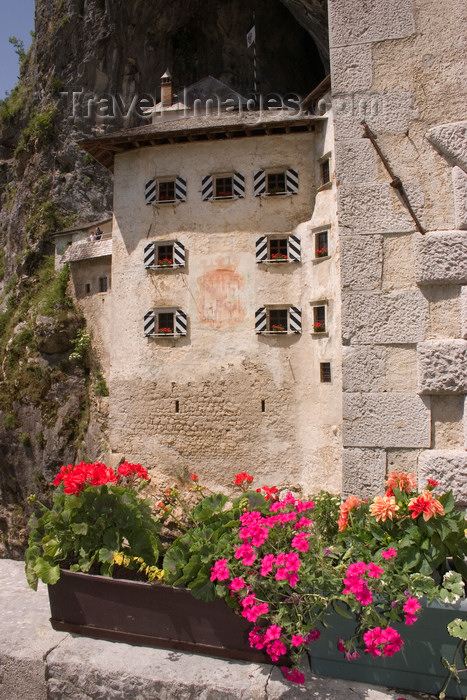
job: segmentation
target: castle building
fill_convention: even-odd
[[[466,415],[465,411],[467,336],[467,127],[460,76],[464,60],[459,43],[451,44],[438,3],[389,0],[362,5],[353,0],[329,2],[331,80],[315,90],[298,109],[251,110],[246,100],[224,88],[219,111],[212,96],[203,101],[203,81],[181,98],[172,99],[169,74],[165,74],[161,102],[151,114],[151,124],[85,141],[81,146],[114,173],[109,359],[104,368],[110,387],[110,443],[113,460],[125,457],[155,468],[162,475],[198,470],[213,484],[228,482],[237,471],[254,472],[263,483],[301,483],[308,491],[323,488],[368,496],[382,489],[387,472],[395,468],[438,478],[444,488],[454,488],[458,503],[467,503]],[[462,25],[462,3],[445,0],[442,10]],[[75,243],[68,252],[74,280],[83,261],[73,258]]]

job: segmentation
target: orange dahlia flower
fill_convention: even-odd
[[[410,500],[408,508],[412,513],[412,518],[415,519],[418,515],[423,514],[424,521],[428,521],[432,517],[438,515],[444,515],[444,509],[440,501],[435,498],[430,490],[424,490],[416,497]]]
[[[356,496],[350,495],[346,500],[340,507],[340,515],[338,521],[339,531],[345,530],[348,524],[348,517],[349,511],[355,508],[362,503],[362,500]]]
[[[387,496],[376,496],[370,508],[370,514],[376,517],[376,521],[382,520],[384,523],[388,517],[392,520],[395,512],[400,509],[396,502],[395,496]]]
[[[409,474],[405,472],[397,473],[399,472],[392,471],[388,476],[386,483],[385,481],[387,487],[386,496],[393,496],[393,488],[398,488],[401,492],[410,493],[417,491],[417,479],[415,474]]]

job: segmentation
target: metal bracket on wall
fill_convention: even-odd
[[[425,229],[424,229],[411,205],[407,194],[400,178],[395,175],[390,166],[387,159],[382,152],[377,142],[376,137],[370,129],[365,121],[361,121],[361,125],[363,126],[365,132],[363,138],[368,138],[371,142],[391,178],[391,182],[390,185],[398,191],[402,200],[415,224],[418,231],[423,235],[425,234]]]

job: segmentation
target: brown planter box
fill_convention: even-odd
[[[236,614],[221,600],[206,602],[194,599],[189,590],[157,584],[156,585],[73,572],[62,570],[59,581],[48,588],[51,611],[51,624],[54,629],[110,640],[169,649],[176,649],[225,658],[240,659],[254,662],[271,663],[270,658],[263,652],[250,648],[248,638],[251,625],[244,619]]]

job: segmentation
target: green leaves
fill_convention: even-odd
[[[205,522],[216,513],[220,513],[229,499],[223,494],[213,494],[205,498],[196,506],[192,512],[193,520],[199,522]]]
[[[54,565],[52,560],[50,558],[46,558],[38,557],[35,562],[33,569],[36,574],[45,584],[52,585],[56,583],[60,577],[60,570],[59,565]]]
[[[448,631],[451,636],[456,637],[465,641],[467,640],[467,621],[460,618],[456,618],[450,622],[447,626]]]
[[[160,523],[152,514],[148,502],[140,498],[132,489],[112,484],[89,486],[78,496],[65,494],[61,485],[55,492],[51,510],[41,506],[41,516],[35,519],[26,556],[26,575],[30,586],[36,588],[38,577],[48,584],[54,584],[58,579],[60,566],[66,564],[75,571],[89,572],[94,563],[99,562],[101,574],[110,575],[113,568],[114,553],[123,550],[129,557],[141,557],[149,566],[157,563],[161,549],[159,537]]]

